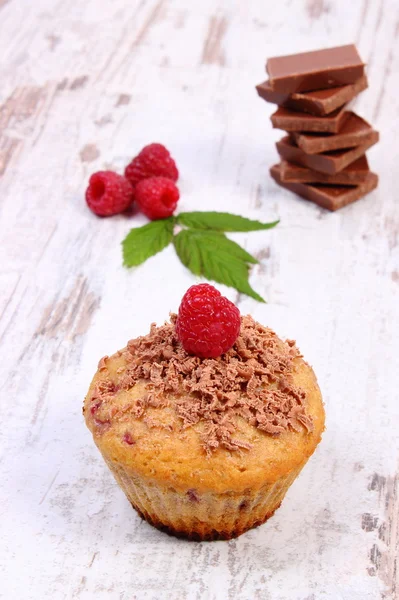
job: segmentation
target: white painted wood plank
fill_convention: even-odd
[[[398,594],[398,466],[399,450],[397,389],[399,366],[399,205],[397,201],[399,13],[396,0],[265,2],[157,0],[71,3],[67,2],[0,0],[0,268],[1,402],[4,427],[0,431],[1,512],[0,597],[24,599],[65,598],[121,600],[200,599],[396,599]],[[241,308],[283,335],[294,337],[317,372],[326,401],[327,429],[321,446],[287,496],[283,506],[268,524],[234,541],[198,544],[171,539],[140,521],[108,474],[81,420],[81,402],[99,357],[124,345],[129,338],[147,331],[151,321],[163,321],[194,279],[177,260],[171,247],[131,273],[121,267],[120,242],[131,226],[145,222],[144,218],[97,220],[84,206],[83,195],[89,173],[104,167],[120,169],[146,143],[160,140],[172,149],[181,172],[181,210],[223,209],[262,219],[282,218],[274,231],[233,236],[264,260],[252,273],[252,285],[270,301],[265,307],[228,289],[224,290]],[[355,41],[369,66],[370,88],[357,99],[355,108],[381,131],[382,142],[370,152],[370,163],[382,179],[376,193],[332,215],[277,188],[268,175],[268,167],[277,160],[274,142],[282,134],[272,130],[268,118],[273,108],[257,98],[254,85],[262,80],[267,56]]]

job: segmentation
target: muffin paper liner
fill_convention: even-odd
[[[254,492],[249,489],[242,493],[232,492],[217,493],[209,492],[202,493],[193,488],[188,488],[185,492],[147,480],[121,465],[104,456],[105,460],[116,480],[139,515],[153,526],[175,536],[198,541],[236,538],[246,531],[263,523],[272,516],[281,503],[289,487],[301,471],[306,461],[272,484],[266,484]]]

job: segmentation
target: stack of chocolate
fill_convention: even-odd
[[[272,58],[267,61],[268,80],[257,86],[258,93],[262,98],[279,106],[271,119],[274,128],[285,130],[288,134],[275,144],[282,161],[270,169],[270,173],[278,184],[323,207],[333,211],[359,199],[377,186],[378,176],[370,171],[365,152],[379,140],[379,133],[354,112],[346,109],[345,105],[368,86],[363,64],[354,44],[323,50]]]

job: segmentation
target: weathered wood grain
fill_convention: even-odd
[[[395,0],[265,2],[157,0],[68,2],[0,0],[0,338],[1,342],[0,515],[0,596],[6,599],[209,600],[366,600],[399,598],[398,435],[399,311],[399,204],[397,200],[399,45],[399,6]],[[104,466],[84,426],[81,414],[82,400],[99,358],[123,346],[129,338],[147,331],[151,321],[163,321],[193,280],[170,248],[130,273],[121,267],[120,242],[131,227],[146,222],[142,216],[97,219],[85,208],[84,189],[91,172],[109,167],[120,170],[143,145],[158,140],[169,146],[180,167],[181,210],[222,209],[265,220],[279,217],[282,223],[273,231],[232,235],[261,261],[252,271],[251,283],[269,302],[263,306],[232,290],[222,290],[245,311],[285,336],[294,337],[317,373],[326,401],[327,427],[322,444],[270,523],[231,542],[197,544],[172,539],[144,524],[131,509]],[[370,165],[381,177],[377,192],[333,215],[278,189],[267,173],[277,158],[273,142],[280,136],[268,123],[273,108],[258,98],[253,86],[265,78],[264,63],[268,56],[355,41],[368,64],[370,87],[355,101],[356,109],[381,131],[381,143],[370,152]]]

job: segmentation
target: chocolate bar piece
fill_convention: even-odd
[[[377,187],[378,182],[378,178],[376,174],[370,172],[364,182],[354,187],[326,185],[315,184],[311,185],[303,183],[290,183],[282,181],[280,171],[280,165],[274,165],[270,170],[271,175],[277,184],[320,206],[331,211],[337,210],[359,199]]]
[[[283,107],[279,107],[276,112],[272,114],[271,121],[274,128],[282,129],[289,132],[312,132],[337,133],[348,115],[348,111],[343,108],[338,109],[327,116],[322,117],[290,110]]]
[[[268,59],[266,69],[269,75],[270,84],[273,90],[288,93],[326,89],[353,83],[364,75],[364,65],[355,46],[353,44],[343,46],[292,55],[276,57]]]
[[[318,172],[308,168],[288,162],[283,160],[280,164],[280,176],[283,183],[316,183],[334,185],[342,185],[353,186],[364,182],[367,178],[370,172],[367,157],[364,155],[339,172],[333,175]]]
[[[367,88],[368,84],[367,77],[364,75],[353,84],[311,92],[297,93],[289,94],[289,93],[274,91],[271,87],[270,82],[266,81],[256,87],[259,96],[268,102],[274,103],[283,107],[298,111],[307,112],[314,115],[323,116],[330,113],[351,100],[361,92]]]
[[[277,150],[280,156],[287,161],[302,165],[314,170],[329,174],[334,174],[340,171],[363,155],[367,149],[379,141],[379,132],[373,131],[371,138],[368,142],[352,149],[346,150],[338,150],[320,154],[308,155],[291,140],[289,136],[286,136],[276,143]]]
[[[297,145],[309,154],[316,154],[334,150],[355,147],[367,142],[371,137],[374,131],[368,123],[356,114],[348,111],[347,116],[338,132],[334,135],[318,133],[301,133],[295,132],[291,134]]]

